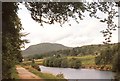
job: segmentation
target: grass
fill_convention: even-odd
[[[82,66],[84,66],[95,65],[95,54],[94,56],[92,55],[88,55],[84,56],[69,56],[67,57],[68,59],[73,58],[77,58],[81,60],[82,64]],[[35,60],[35,63],[39,65],[42,65],[43,63],[43,59],[37,59],[39,60]],[[26,61],[22,63],[25,65],[31,65],[32,61]]]
[[[95,57],[97,56],[93,55],[88,55],[84,56],[67,56],[68,59],[75,58],[76,58],[80,59],[82,64],[82,68],[90,68],[99,69],[104,66],[105,69],[104,70],[107,68],[109,68],[109,70],[112,70],[112,65],[104,65],[106,66],[102,65],[96,65],[95,62]],[[36,64],[41,65],[43,64],[43,59],[39,59],[35,61]],[[31,62],[29,61],[24,64],[30,65]],[[102,70],[103,70],[103,69],[102,68]]]
[[[59,78],[52,74],[48,73],[43,73],[39,71],[38,71],[35,69],[31,67],[27,66],[28,67],[24,66],[23,67],[25,68],[29,71],[38,76],[42,78],[43,79],[45,80],[43,81],[62,81],[60,80],[64,81],[68,81],[63,78]]]
[[[73,58],[77,58],[81,60],[83,66],[86,65],[95,65],[95,56],[91,55],[86,55],[88,56],[69,56],[67,57],[68,59]]]
[[[13,67],[12,72],[11,78],[12,77],[14,79],[19,79],[19,77],[15,67]]]
[[[35,63],[39,65],[42,65],[43,63],[43,59],[37,59],[39,60],[35,60]],[[32,61],[24,61],[23,64],[27,65],[31,65]]]
[[[86,65],[95,65],[95,56],[91,55],[88,55],[84,56],[70,56],[66,57],[69,59],[70,58],[79,58],[81,61],[83,66]],[[39,65],[42,65],[43,63],[43,59],[37,59],[39,60],[35,60],[35,63]],[[23,64],[29,65],[33,62],[31,61],[27,61],[23,62]]]
[[[106,66],[102,65],[96,65],[95,62],[95,57],[97,56],[93,55],[95,56],[91,55],[88,55],[84,56],[70,56],[66,57],[69,59],[72,58],[76,58],[80,59],[82,63],[82,67],[85,68],[92,68],[100,70],[112,70],[112,65],[104,65]]]

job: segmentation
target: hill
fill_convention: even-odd
[[[109,48],[113,48],[116,44],[117,46],[117,43],[113,43],[113,44],[106,45],[102,44],[92,45],[88,45],[80,47],[73,48],[72,50],[74,53],[74,55],[72,54],[70,54],[74,56],[75,55],[76,56],[89,55],[97,55],[101,54],[101,52],[105,50],[109,47]]]
[[[29,46],[27,49],[22,51],[22,53],[23,57],[28,56],[39,54],[48,53],[49,52],[61,50],[71,49],[71,47],[68,47],[61,44],[53,43],[39,43],[41,44],[33,45]]]
[[[73,48],[69,49],[60,50],[56,51],[49,52],[41,54],[34,55],[34,56],[28,58],[33,58],[33,57],[37,59],[46,57],[50,57],[55,55],[60,56],[79,56],[92,55],[100,55],[102,51],[106,50],[108,47],[108,45],[100,44],[96,45],[89,45],[78,47]],[[109,44],[109,46],[111,49],[118,44],[115,43],[113,44]]]

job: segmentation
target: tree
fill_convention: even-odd
[[[63,58],[62,62],[61,63],[61,67],[66,68],[68,67],[68,62],[69,62],[67,58]]]
[[[43,2],[45,3],[39,2],[26,2],[25,4],[27,8],[31,13],[31,15],[32,19],[41,24],[42,25],[44,24],[42,23],[54,24],[55,22],[60,23],[61,27],[65,22],[68,22],[70,18],[73,18],[78,24],[79,22],[79,20],[83,20],[85,10],[86,11],[90,13],[89,15],[90,17],[94,17],[100,20],[100,22],[106,23],[107,25],[107,26],[106,30],[101,31],[103,34],[105,38],[105,42],[103,43],[109,43],[110,41],[111,35],[112,37],[112,31],[116,30],[116,29],[118,26],[114,23],[113,19],[118,16],[118,12],[115,10],[114,6],[120,7],[120,2],[93,2],[89,3],[77,2]],[[99,16],[99,15],[96,14],[98,10],[102,12],[103,13],[108,15],[108,18],[101,19]]]
[[[113,66],[113,71],[115,71],[119,73],[120,71],[120,43],[116,44],[118,45],[115,45],[114,49],[116,50],[114,52],[115,56],[114,54],[113,64],[112,62]]]
[[[97,3],[95,2],[91,3],[87,3],[85,4],[81,2],[65,2],[67,3],[49,2],[44,3],[36,2],[26,2],[25,4],[27,8],[27,9],[31,11],[31,17],[36,21],[40,23],[41,23],[42,26],[44,22],[45,23],[53,24],[56,22],[60,23],[61,26],[70,19],[69,18],[69,17],[75,19],[76,22],[79,23],[78,21],[83,19],[83,13],[86,11],[90,12],[90,16],[93,17],[100,19],[96,15],[97,10],[99,10],[104,13],[108,13],[108,19],[104,19],[100,21],[102,22],[106,22],[108,25],[106,30],[104,31],[102,31],[107,39],[106,38],[106,42],[109,42],[111,35],[111,31],[115,29],[117,26],[113,23],[112,19],[116,16],[117,12],[116,13],[114,9],[112,9],[114,3],[110,2],[106,2],[100,3],[102,2]],[[20,20],[17,15],[18,5],[18,3],[3,3],[2,9],[3,11],[2,15],[3,25],[3,30],[2,34],[3,34],[2,38],[3,42],[2,47],[3,48],[2,55],[3,56],[2,61],[3,73],[3,78],[11,78],[11,69],[15,64],[15,59],[16,61],[19,57],[21,45],[25,42],[20,39],[22,35],[20,34],[20,30],[22,29]],[[116,2],[117,6],[119,6],[120,8],[120,2]],[[77,15],[77,16],[75,15],[76,13]],[[109,10],[111,11],[108,11]]]
[[[80,11],[82,11],[83,13],[85,9],[85,8],[83,3],[81,2],[79,3],[75,2],[77,3],[71,2],[59,2],[61,3],[57,2],[43,2],[45,3],[37,2],[28,2],[30,3],[25,3],[26,6],[29,11],[31,11],[31,16],[33,19],[34,20],[37,22],[41,23],[42,26],[44,22],[45,23],[54,24],[56,22],[60,23],[60,25],[64,24],[66,20],[67,21],[68,21],[68,17],[71,17],[76,19],[74,13],[77,12],[80,18],[81,16],[82,15]],[[69,9],[73,7],[74,7],[74,9]],[[79,12],[78,9],[80,10]],[[43,20],[46,19],[48,20]]]
[[[47,3],[33,2],[25,3],[25,4],[27,8],[31,13],[31,16],[33,19],[34,20],[42,25],[44,24],[42,23],[46,23],[53,24],[56,22],[60,23],[60,25],[64,24],[64,23],[69,21],[69,18],[73,18],[78,24],[80,19],[81,20],[82,20],[84,16],[83,13],[86,11],[90,12],[89,16],[92,17],[94,17],[101,20],[99,21],[107,24],[107,28],[104,30],[100,32],[102,32],[104,37],[105,37],[105,41],[103,43],[108,45],[111,42],[112,32],[118,28],[117,24],[115,24],[113,19],[116,17],[118,17],[118,13],[114,8],[114,6],[120,7],[120,1],[118,2],[94,2],[90,3],[74,2],[63,2],[65,3],[59,2],[45,2]],[[98,10],[108,15],[108,17],[103,19],[102,19],[97,15],[96,14]],[[71,25],[70,23],[69,25]],[[109,46],[108,47],[109,49]]]
[[[81,60],[77,58],[72,58],[70,59],[69,60],[69,67],[72,68],[73,68],[77,69],[81,67]]]
[[[19,18],[17,15],[18,5],[18,3],[13,3],[3,2],[2,5],[2,23],[3,21],[2,26],[2,73],[3,71],[2,76],[2,78],[5,79],[11,79],[12,77],[11,78],[12,74],[12,69],[17,62],[22,60],[21,51],[21,46],[22,46],[24,42],[25,41],[21,40],[22,33],[21,35],[20,30],[22,30],[22,26]]]
[[[108,64],[112,64],[115,53],[114,51],[113,53],[113,49],[115,48],[107,48],[103,50],[102,50],[100,55],[96,57],[95,61],[97,65],[98,64],[107,65]]]

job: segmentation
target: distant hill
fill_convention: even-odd
[[[27,49],[22,51],[22,53],[23,57],[37,54],[41,54],[54,51],[62,50],[71,49],[71,47],[68,47],[61,44],[53,43],[39,43],[41,44],[33,45],[29,46]]]
[[[118,44],[116,43],[107,45],[102,44],[92,45],[87,45],[79,47],[77,47],[69,49],[54,51],[41,54],[38,54],[30,57],[28,58],[33,58],[33,57],[38,59],[41,58],[46,57],[50,57],[56,55],[60,56],[58,55],[63,56],[79,56],[92,55],[100,55],[102,52],[103,51],[107,49],[108,49],[108,45],[111,49],[113,48]]]

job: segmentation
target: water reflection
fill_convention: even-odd
[[[46,72],[51,73],[57,75],[57,74],[62,73],[66,79],[69,79],[69,81],[88,81],[86,80],[93,81],[97,81],[95,80],[100,81],[112,81],[110,80],[115,78],[114,77],[115,73],[108,71],[101,71],[93,69],[79,69],[65,68],[58,68],[50,67],[40,66],[40,68],[42,72]]]

